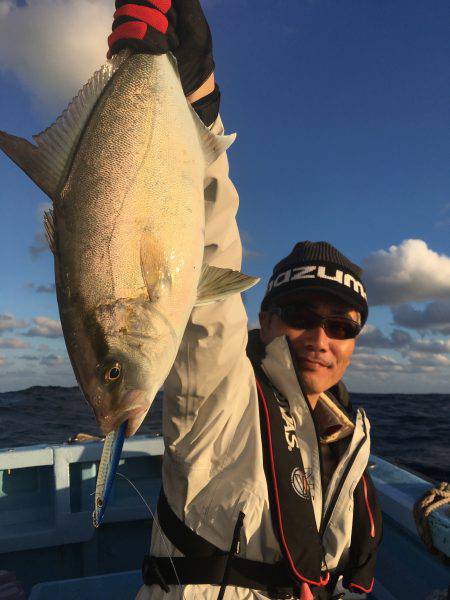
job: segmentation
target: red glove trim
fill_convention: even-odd
[[[147,25],[142,22],[126,22],[119,26],[109,35],[108,40],[108,45],[110,50],[114,43],[120,39],[134,38],[142,40],[145,36],[147,31]],[[108,53],[108,58],[110,58],[110,53]]]
[[[369,587],[369,588],[366,589],[363,587],[354,583],[350,583],[348,587],[349,589],[353,587],[358,589],[361,590],[366,593],[370,593],[372,591],[374,584],[374,579],[372,579],[372,581]]]
[[[114,12],[114,19],[121,17],[130,17],[135,18],[145,23],[163,34],[167,33],[168,23],[167,17],[157,10],[152,8],[131,4],[126,4]]]
[[[171,7],[172,3],[171,0],[147,0],[149,4],[153,5],[159,10],[165,14],[166,14]]]

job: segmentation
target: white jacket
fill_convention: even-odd
[[[283,558],[272,526],[267,485],[264,471],[257,391],[252,365],[246,355],[247,333],[247,317],[240,295],[235,295],[225,300],[211,305],[194,308],[173,367],[164,386],[163,427],[165,450],[163,462],[163,486],[170,505],[187,526],[207,540],[223,550],[230,549],[234,527],[240,511],[246,513],[240,540],[240,557],[272,563]],[[267,346],[263,367],[267,375],[289,402],[304,465],[310,469],[315,483],[314,511],[318,528],[323,511],[355,447],[370,427],[363,410],[358,412],[352,440],[323,498],[320,483],[319,450],[313,423],[293,370],[289,351],[285,338],[277,338]],[[242,249],[235,217],[238,206],[238,195],[229,177],[227,155],[222,155],[209,169],[205,188],[206,224],[205,263],[240,270]],[[345,561],[350,541],[352,522],[352,493],[367,464],[370,449],[368,437],[352,467],[340,494],[324,538],[327,567],[332,570]],[[154,524],[152,532],[151,553],[156,556],[181,556]],[[168,600],[180,597],[180,589],[171,585],[171,593],[165,594],[158,585],[141,587],[137,600]],[[218,587],[208,585],[184,586],[183,597],[190,600],[195,598],[208,600],[217,598]],[[264,593],[228,586],[225,595],[227,599],[265,598]],[[224,133],[220,117],[213,126],[214,133]]]

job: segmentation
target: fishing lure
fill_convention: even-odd
[[[106,436],[97,476],[95,495],[95,504],[93,514],[93,524],[95,528],[99,527],[102,522],[106,509],[122,450],[125,437],[125,433],[127,425],[127,420],[116,430],[111,432]]]

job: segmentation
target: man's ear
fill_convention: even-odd
[[[268,330],[270,326],[271,315],[269,312],[265,311],[261,311],[260,313],[259,311],[260,333],[261,341],[266,342],[266,335]]]
[[[263,329],[263,327],[267,326],[269,322],[269,313],[265,311],[260,311],[259,314],[259,320],[261,329]]]

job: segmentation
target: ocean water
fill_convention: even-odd
[[[354,394],[350,395],[354,407],[361,406],[366,410],[372,425],[372,449],[376,454],[434,480],[450,480],[450,395],[435,394],[425,395],[391,394]],[[90,409],[78,388],[50,387],[33,387],[22,391],[0,393],[0,448],[38,444],[63,443],[78,433],[100,434]],[[161,433],[162,396],[159,395],[138,433]]]

